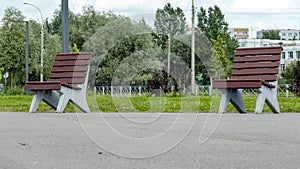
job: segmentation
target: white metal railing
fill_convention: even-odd
[[[95,86],[94,89],[94,94],[97,95],[101,95],[105,96],[108,95],[124,97],[136,96],[140,96],[148,94],[155,93],[156,96],[162,96],[163,94],[162,88],[153,90],[149,89],[148,90],[146,86]],[[220,91],[216,89],[212,89],[212,86],[208,85],[204,85],[200,86],[197,86],[195,91],[195,95],[198,96],[204,96],[221,95]],[[277,89],[277,93],[278,97],[295,97],[295,94],[291,92],[288,90],[289,86],[289,84],[279,84]],[[256,92],[255,89],[245,89],[243,92],[244,95],[249,96],[256,96]]]

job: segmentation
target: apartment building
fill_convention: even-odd
[[[280,39],[281,40],[300,40],[300,30],[294,29],[267,29],[269,30],[265,30],[257,31],[256,34],[257,39],[263,39],[263,33],[266,32],[273,31],[278,32]]]
[[[245,39],[249,38],[249,28],[230,28],[229,31],[231,36],[237,39]]]

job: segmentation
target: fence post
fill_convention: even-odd
[[[196,96],[198,96],[199,87],[197,83],[195,87],[196,87]]]
[[[112,85],[111,88],[111,96],[113,96],[113,90],[114,90]]]
[[[96,95],[96,90],[97,90],[95,85],[94,88],[94,95]]]
[[[103,85],[102,87],[102,94],[104,97],[105,93],[105,89]]]

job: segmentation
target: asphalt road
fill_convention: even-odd
[[[141,114],[131,113],[119,114],[113,113],[105,114],[99,113],[81,114],[71,113],[67,114],[45,113],[32,114],[28,113],[4,113],[0,114],[0,169],[7,169],[127,169],[247,169],[280,169],[284,168],[295,169],[300,167],[300,114],[287,114],[283,113],[278,115],[268,114],[257,115],[253,114],[240,115],[236,114],[227,114],[223,115],[213,114],[194,114],[190,113],[176,114],[166,113],[168,114],[150,113]]]

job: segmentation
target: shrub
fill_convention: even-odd
[[[23,88],[16,88],[18,87],[15,88],[7,89],[5,92],[6,95],[24,95],[25,92],[24,92]]]

